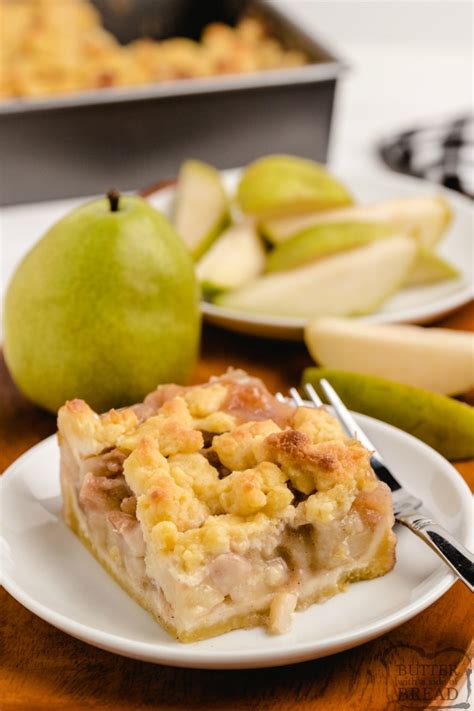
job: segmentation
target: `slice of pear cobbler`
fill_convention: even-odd
[[[114,579],[170,633],[186,643],[236,629],[266,624],[271,632],[288,631],[292,612],[341,592],[350,582],[381,576],[393,567],[395,559],[394,519],[389,489],[375,477],[370,465],[370,454],[356,441],[346,438],[336,420],[324,409],[296,408],[278,402],[259,380],[241,371],[231,371],[198,387],[160,386],[143,403],[99,416],[82,400],[69,401],[60,409],[58,418],[64,519]]]

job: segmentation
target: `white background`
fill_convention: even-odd
[[[405,127],[433,122],[472,110],[473,94],[473,5],[467,1],[372,0],[367,2],[340,0],[323,1],[315,0],[277,2],[305,22],[306,26],[324,37],[350,65],[350,70],[342,81],[338,96],[330,158],[335,167],[355,169],[381,168],[373,148],[377,139]]]

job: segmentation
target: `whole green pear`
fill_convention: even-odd
[[[19,389],[33,402],[54,412],[68,399],[83,397],[97,412],[139,401],[161,382],[186,382],[196,361],[199,346],[200,322],[197,287],[191,258],[185,245],[168,220],[143,199],[135,196],[120,196],[113,190],[107,197],[81,206],[56,223],[23,259],[10,282],[5,299],[4,329],[5,355],[8,367]]]

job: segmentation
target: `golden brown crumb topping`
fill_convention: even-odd
[[[272,549],[285,526],[290,524],[319,526],[340,519],[363,498],[365,507],[377,517],[391,502],[377,490],[381,488],[370,466],[370,453],[357,442],[346,438],[337,422],[325,409],[295,408],[277,403],[260,382],[239,371],[231,372],[200,387],[160,389],[146,399],[153,415],[141,422],[130,408],[99,416],[81,401],[68,402],[60,411],[58,420],[60,433],[67,438],[76,458],[91,457],[112,447],[122,453],[125,481],[136,499],[136,513],[146,540],[149,561],[156,554],[170,556],[187,573],[191,573],[211,558],[222,553],[248,553]],[[253,420],[249,402],[257,408],[257,417]],[[203,432],[212,437],[205,447]],[[279,425],[271,418],[272,407]]]
[[[269,35],[264,24],[256,18],[243,18],[235,28],[219,23],[210,24],[204,30],[199,42],[181,36],[159,41],[142,37],[124,46],[102,26],[100,15],[88,0],[0,0],[0,65],[2,69],[0,77],[0,97],[32,97],[90,89],[137,85],[160,81],[299,66],[307,62],[306,56],[300,51],[286,49]]]

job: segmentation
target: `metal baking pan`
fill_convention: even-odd
[[[289,47],[304,50],[313,62],[302,67],[151,84],[142,87],[102,89],[40,99],[17,99],[0,101],[0,205],[101,193],[112,186],[125,190],[134,190],[160,179],[175,175],[180,163],[188,157],[202,159],[222,168],[244,164],[261,155],[272,153],[290,153],[326,161],[336,83],[345,66],[334,54],[283,11],[266,1],[206,3],[146,0],[130,3],[126,14],[114,15],[114,4],[107,0],[95,0],[107,26],[123,42],[152,29],[154,36],[183,34],[182,26],[189,36],[199,35],[200,27],[214,19],[234,21],[240,12],[250,10],[263,17],[276,37]],[[205,14],[196,15],[196,8],[207,6]]]

